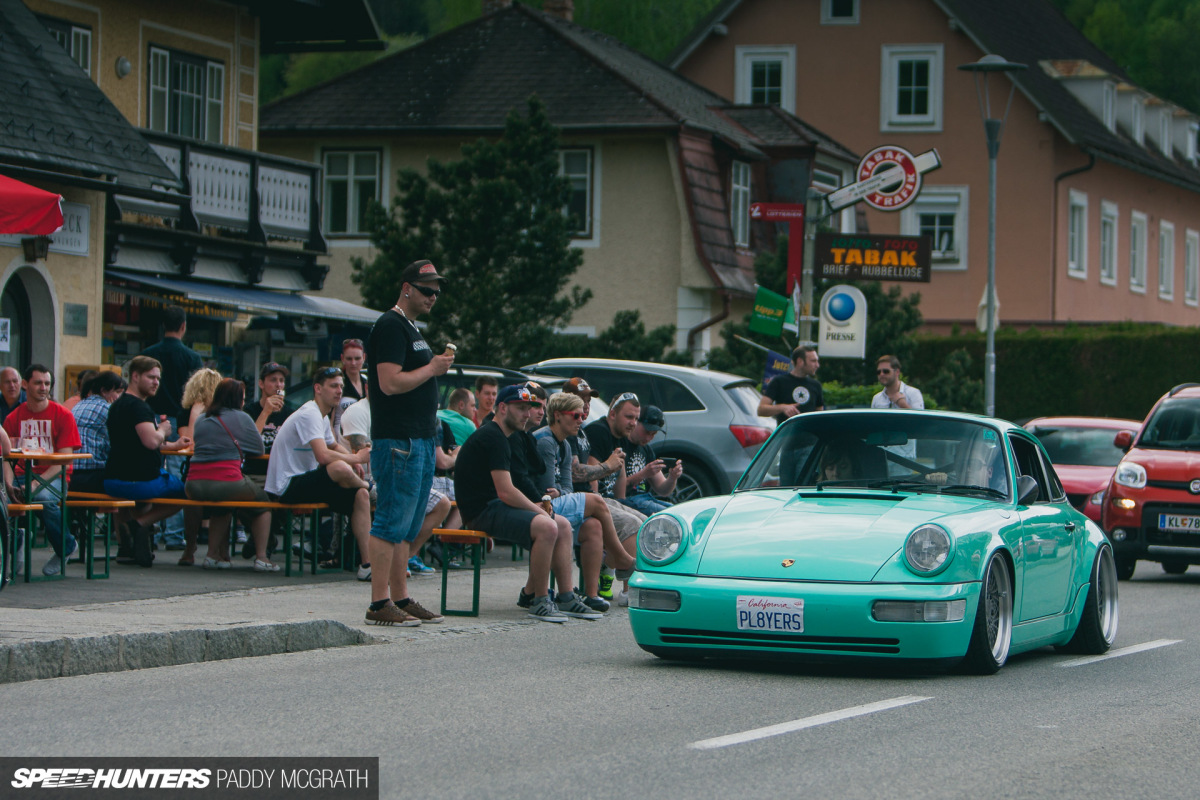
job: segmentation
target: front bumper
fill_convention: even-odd
[[[971,635],[980,591],[980,583],[943,584],[925,583],[883,584],[790,582],[687,576],[638,571],[630,582],[631,588],[662,589],[680,593],[679,611],[660,611],[631,607],[629,613],[634,636],[640,647],[659,654],[670,651],[699,655],[735,657],[753,655],[818,661],[857,657],[924,660],[958,659],[965,655]],[[738,628],[737,606],[739,596],[804,599],[803,631],[799,633],[746,631]],[[874,600],[947,601],[966,599],[964,619],[953,622],[879,622],[871,616]]]
[[[1175,560],[1200,565],[1200,532],[1178,532],[1159,529],[1159,514],[1187,516],[1200,516],[1200,505],[1187,503],[1150,501],[1139,505],[1135,512],[1125,514],[1109,513],[1107,533],[1114,547],[1114,556],[1118,559],[1142,559],[1158,561]]]

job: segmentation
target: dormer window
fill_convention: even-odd
[[[1132,102],[1131,113],[1131,135],[1135,142],[1140,145],[1144,145],[1143,103],[1140,99],[1134,98]]]
[[[1165,108],[1160,114],[1159,127],[1159,144],[1161,152],[1168,157],[1172,157],[1172,151],[1170,131],[1171,112]]]
[[[1111,82],[1105,82],[1103,86],[1102,113],[1103,122],[1106,128],[1111,131],[1115,131],[1116,125],[1116,86]]]

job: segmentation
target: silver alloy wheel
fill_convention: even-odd
[[[983,589],[984,594],[980,602],[984,603],[985,620],[988,640],[993,658],[997,665],[1004,665],[1010,648],[1013,624],[1013,608],[1010,573],[1005,559],[999,555],[994,555],[989,565]]]
[[[1119,610],[1118,603],[1118,582],[1115,562],[1111,549],[1105,545],[1101,551],[1096,567],[1095,582],[1095,591],[1097,618],[1101,635],[1106,643],[1110,644],[1114,641],[1118,625]]]
[[[703,488],[694,477],[685,472],[678,478],[675,491],[671,495],[670,500],[676,504],[691,500],[700,498],[704,496]]]

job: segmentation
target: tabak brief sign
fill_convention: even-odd
[[[913,282],[931,282],[931,237],[925,236],[819,233],[815,241],[815,267],[818,278],[838,280],[879,280]]]
[[[827,290],[822,298],[818,326],[818,347],[822,358],[865,358],[867,316],[867,305],[865,297],[857,288],[847,285],[838,285]]]

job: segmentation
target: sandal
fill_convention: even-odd
[[[183,556],[179,558],[177,564],[180,566],[194,566],[194,558],[190,556]]]

